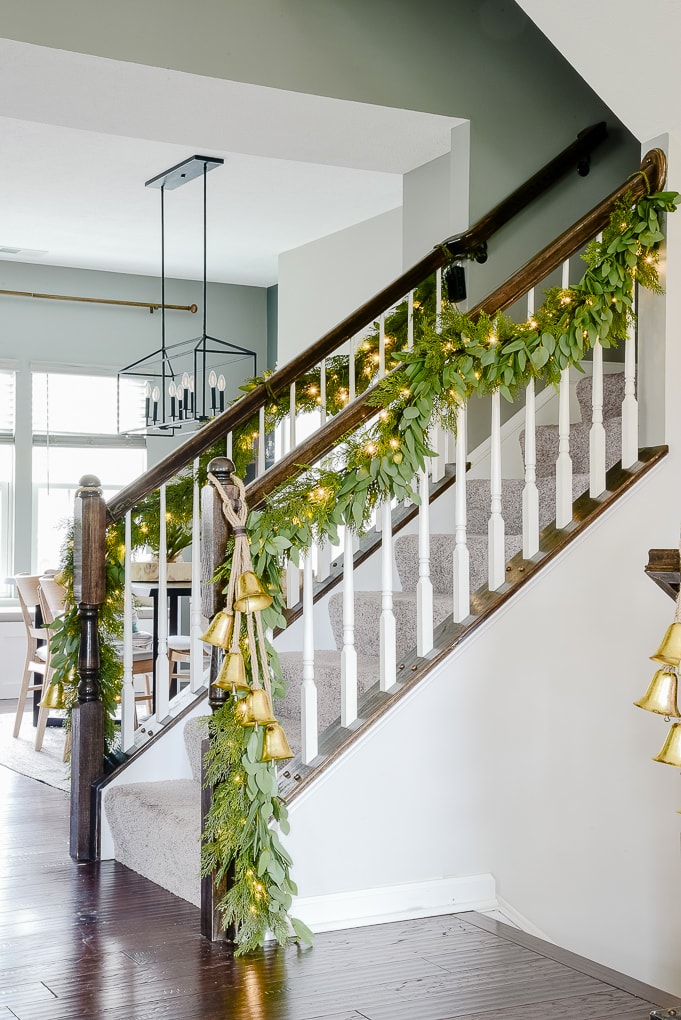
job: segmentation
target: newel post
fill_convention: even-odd
[[[70,854],[76,861],[89,861],[97,859],[97,842],[92,783],[102,775],[104,752],[104,731],[103,708],[100,693],[100,660],[98,626],[99,607],[106,599],[105,545],[106,510],[99,479],[93,475],[86,475],[80,481],[74,508],[74,595],[80,618],[80,643],[78,663],[78,701],[72,713],[71,801],[70,806]]]
[[[223,584],[209,583],[217,567],[224,561],[230,529],[222,509],[222,498],[210,480],[202,491],[201,506],[202,522],[201,561],[202,583],[202,615],[210,620],[224,606]],[[226,890],[224,884],[217,885],[212,875],[202,878],[201,889],[201,934],[213,941],[231,941],[235,933],[222,929],[217,905]],[[236,507],[240,491],[230,480],[235,465],[229,458],[219,457],[209,461],[208,470],[216,478]],[[221,707],[229,697],[227,692],[213,686],[213,681],[217,676],[224,653],[222,649],[211,645],[209,703],[212,713]],[[202,742],[202,800],[201,804],[202,826],[211,805],[213,789],[205,786],[205,768],[203,764],[209,744],[208,737]]]

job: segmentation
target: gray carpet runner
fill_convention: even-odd
[[[198,905],[200,901],[199,862],[200,817],[199,757],[201,736],[206,724],[192,719],[185,727],[185,742],[195,778],[191,780],[131,784],[109,790],[104,805],[114,838],[116,859],[161,886]],[[418,579],[418,535],[397,535],[394,544],[395,565],[402,590],[393,593],[393,605],[397,626],[398,659],[416,647],[416,587]],[[341,591],[336,591],[329,599],[330,622],[338,651],[315,652],[315,675],[320,733],[340,717],[340,660],[343,636]],[[358,682],[360,694],[377,683],[379,676],[379,625],[381,610],[381,592],[355,592],[355,643],[358,659]],[[467,483],[467,536],[471,570],[470,587],[472,592],[487,584],[487,533],[490,510],[490,481],[470,478]],[[537,426],[536,439],[540,529],[555,520],[555,465],[558,452],[558,430],[556,425]],[[570,428],[570,452],[573,462],[573,499],[589,488],[589,433],[592,413],[590,376],[582,378],[575,387],[583,421]],[[434,623],[435,627],[452,613],[452,557],[455,538],[450,534],[431,535],[430,577],[433,587]],[[275,712],[285,729],[294,754],[300,750],[300,695],[302,676],[302,652],[287,652],[280,655],[283,675],[288,684],[287,698],[275,704]],[[624,374],[605,375],[603,417],[606,436],[606,469],[621,459],[621,407],[624,394]],[[502,498],[507,561],[522,549],[522,478],[503,481]],[[520,434],[520,444],[524,455],[524,433]]]

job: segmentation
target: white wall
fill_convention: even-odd
[[[279,368],[319,338],[402,272],[402,216],[399,208],[280,255],[278,279],[278,364]]]

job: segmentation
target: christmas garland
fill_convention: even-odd
[[[659,293],[658,248],[662,240],[661,217],[677,208],[679,194],[669,191],[618,204],[600,240],[589,243],[583,256],[588,266],[580,282],[568,288],[550,288],[542,305],[525,323],[515,323],[502,314],[469,317],[450,305],[435,309],[433,278],[416,292],[413,347],[407,347],[407,301],[385,319],[387,375],[378,382],[369,401],[377,410],[374,421],[343,440],[318,467],[306,467],[267,498],[264,508],[250,512],[246,526],[254,569],[273,601],[262,614],[265,627],[285,627],[281,572],[286,559],[296,559],[315,542],[337,544],[340,525],[364,533],[375,507],[388,497],[418,501],[413,482],[431,454],[428,434],[434,422],[455,430],[458,408],[472,396],[500,392],[509,401],[532,380],[556,385],[563,370],[579,364],[597,340],[606,348],[625,340],[631,323],[634,282]],[[241,952],[261,944],[269,928],[280,941],[287,937],[287,912],[296,889],[289,876],[290,859],[268,823],[271,817],[287,832],[286,808],[277,793],[271,763],[263,763],[257,729],[245,739],[230,713],[221,709],[211,720],[212,745],[208,763],[209,781],[216,786],[203,853],[203,871],[224,877],[231,866],[237,878],[223,904],[226,920],[237,925]],[[107,540],[107,603],[101,612],[104,625],[103,658],[109,663],[106,634],[116,634],[122,611],[120,532],[113,528]],[[78,640],[71,592],[53,681],[63,683],[73,703]],[[329,413],[341,409],[349,400],[349,358],[339,355],[326,360],[326,400]],[[357,394],[377,380],[379,365],[379,333],[377,324],[354,353]],[[192,472],[167,485],[168,506],[186,532],[190,533]],[[260,431],[256,417],[233,431],[232,449],[237,475],[244,473]],[[312,370],[296,384],[296,413],[314,410],[320,404],[321,373]],[[269,432],[290,413],[289,393],[271,396],[265,410],[265,432]],[[154,535],[155,500],[151,498],[136,512],[139,543]],[[108,712],[116,690],[115,663],[105,684]],[[273,693],[278,694],[276,653],[268,645],[268,658],[274,674]],[[224,453],[220,445],[201,458],[200,478],[210,457]],[[215,576],[226,579],[230,570],[230,556]],[[263,375],[242,387],[247,391],[268,379]],[[61,573],[69,585],[68,553]],[[298,937],[309,938],[309,931],[300,925]]]

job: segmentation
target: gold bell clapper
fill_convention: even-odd
[[[681,622],[676,621],[668,627],[663,639],[657,652],[649,657],[654,661],[666,665],[677,667],[681,662]]]
[[[250,686],[246,677],[246,671],[244,659],[242,653],[238,651],[230,651],[225,654],[219,673],[213,685],[221,689],[230,691],[243,690],[250,691]]]
[[[654,761],[659,762],[681,768],[681,723],[673,723],[662,748],[658,755],[653,758]]]
[[[247,570],[238,577],[236,584],[234,606],[236,612],[247,613],[260,612],[272,605],[272,598],[265,591],[260,580],[253,571]]]
[[[64,688],[62,683],[57,682],[48,686],[44,693],[38,707],[56,710],[66,710],[66,705],[64,695]]]
[[[225,649],[229,649],[231,640],[234,623],[234,616],[231,612],[224,610],[220,610],[214,617],[210,623],[205,633],[200,639],[204,642]]]
[[[286,735],[281,725],[277,723],[273,723],[266,726],[264,733],[263,744],[262,761],[273,761],[291,759],[293,755],[287,740]]]
[[[670,718],[681,718],[678,706],[677,694],[678,678],[676,673],[667,668],[657,670],[654,675],[646,692],[634,705],[642,709]]]

